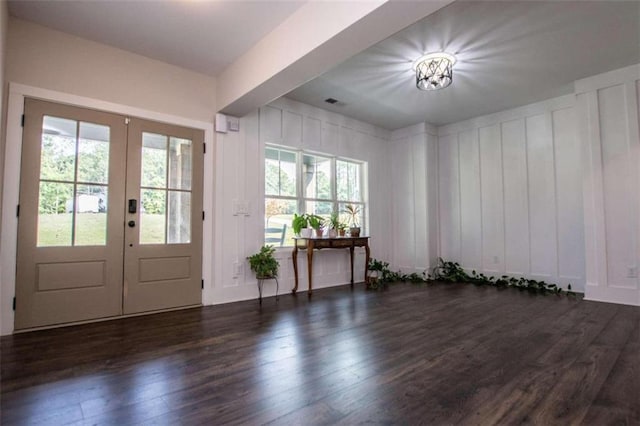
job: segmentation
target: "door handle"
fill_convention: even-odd
[[[128,222],[128,226],[132,228],[135,227],[136,224],[135,221],[132,220]]]
[[[128,213],[133,214],[137,212],[137,200],[135,199],[129,199],[128,202]]]

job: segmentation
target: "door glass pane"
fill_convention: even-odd
[[[76,121],[54,117],[45,116],[43,120],[43,127],[41,151],[41,156],[40,179],[64,181],[73,181],[74,179],[76,148]]]
[[[173,191],[169,191],[169,213],[167,226],[168,230],[168,243],[190,243],[191,217],[191,195],[189,192]]]
[[[40,182],[39,195],[38,225],[37,232],[37,247],[54,246],[72,246],[72,220],[74,207],[73,196],[74,184],[51,182]]]
[[[140,244],[164,244],[166,240],[165,236],[166,198],[166,190],[161,190],[141,189],[141,196],[140,221]]]
[[[99,125],[91,123],[81,122],[78,149],[78,175],[77,180],[81,182],[94,183],[108,183],[109,150],[109,144],[110,130],[108,126]]]
[[[191,190],[192,163],[192,143],[190,140],[171,137],[170,140],[169,163],[169,187],[172,189],[178,189]]]
[[[148,133],[143,133],[142,159],[141,164],[141,185],[147,187],[162,188],[166,188],[167,178],[166,180],[167,173],[166,169],[167,163],[167,136]]]
[[[107,206],[108,202],[107,195],[108,190],[106,186],[100,186],[78,185],[77,189],[75,207],[75,245],[79,246],[94,245],[106,245],[107,223]]]

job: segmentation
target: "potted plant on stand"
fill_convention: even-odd
[[[367,268],[367,274],[366,285],[368,289],[378,289],[386,285],[389,272],[389,263],[378,260],[374,258],[370,260],[370,262]]]
[[[294,213],[294,217],[292,221],[292,227],[296,235],[303,238],[309,238],[311,235],[311,228],[309,228],[309,215],[305,214],[298,215],[297,213]]]
[[[350,217],[351,222],[350,233],[350,237],[360,237],[360,228],[358,224],[358,216],[360,212],[360,207],[350,204],[345,205],[345,211]]]
[[[258,281],[258,285],[260,304],[262,301],[262,289],[264,280],[269,279],[274,279],[276,282],[276,300],[278,296],[278,290],[279,284],[277,279],[279,263],[274,256],[275,248],[269,245],[266,245],[261,247],[260,251],[248,257],[251,270],[254,272]]]
[[[315,215],[309,215],[308,218],[310,227],[315,230],[316,236],[317,237],[322,237],[323,235],[323,227],[324,221],[322,217]]]

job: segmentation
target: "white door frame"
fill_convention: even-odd
[[[205,142],[209,147],[204,157],[204,165],[203,208],[206,213],[206,219],[203,224],[203,257],[202,274],[205,284],[202,296],[203,305],[212,304],[213,277],[212,262],[213,257],[214,191],[214,132],[213,123],[195,120],[187,118],[94,99],[10,82],[8,100],[4,167],[2,207],[2,239],[0,243],[0,335],[12,334],[14,330],[14,312],[12,307],[15,290],[17,235],[17,223],[16,208],[19,198],[22,133],[21,118],[24,111],[24,99],[27,97],[146,119],[203,130]]]

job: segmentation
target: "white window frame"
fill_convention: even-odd
[[[352,204],[360,207],[361,215],[361,223],[359,223],[361,230],[361,234],[367,235],[368,226],[367,222],[368,212],[368,199],[366,191],[368,187],[367,180],[367,162],[320,152],[307,150],[303,150],[281,145],[267,143],[265,144],[263,156],[268,148],[287,151],[295,154],[296,158],[296,196],[268,195],[264,189],[264,202],[267,198],[272,199],[278,199],[288,201],[296,201],[297,209],[297,213],[306,213],[306,205],[307,201],[316,202],[332,203],[332,211],[342,212],[338,209],[340,205]],[[330,160],[331,164],[331,174],[330,178],[331,194],[331,199],[313,198],[306,198],[304,193],[303,182],[303,155],[308,155],[322,157]],[[337,192],[337,161],[340,161],[358,164],[360,174],[359,178],[360,186],[361,201],[339,200]],[[263,178],[266,179],[266,169]]]

